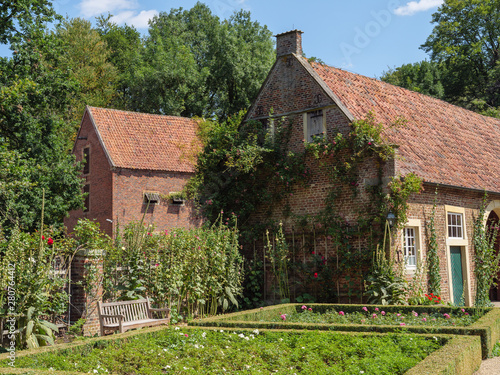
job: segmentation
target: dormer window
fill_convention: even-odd
[[[316,110],[318,111],[313,111],[305,113],[305,127],[304,132],[305,138],[307,142],[312,142],[316,139],[321,138],[326,134],[326,130],[324,120],[323,110]]]

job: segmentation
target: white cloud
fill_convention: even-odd
[[[94,16],[109,12],[112,13],[118,10],[118,11],[126,9],[128,10],[137,9],[138,5],[136,0],[82,0],[79,5],[80,11],[83,16],[88,18]]]
[[[148,21],[160,12],[156,10],[143,10],[138,14],[134,11],[124,11],[119,13],[111,18],[111,21],[117,24],[122,24],[126,23],[129,25],[133,25],[136,29],[147,28],[148,26]]]
[[[398,7],[394,11],[395,14],[401,16],[412,15],[418,12],[425,11],[432,8],[437,7],[443,4],[444,0],[421,0],[417,1],[409,1],[406,5]]]

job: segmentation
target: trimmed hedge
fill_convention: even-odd
[[[490,356],[494,345],[500,338],[500,308],[477,309],[473,308],[464,308],[470,314],[484,314],[479,320],[468,326],[443,327],[437,326],[411,326],[377,325],[343,324],[290,323],[286,322],[270,322],[269,319],[278,315],[296,312],[300,312],[302,304],[285,304],[277,305],[193,321],[188,324],[195,326],[230,327],[269,329],[296,329],[319,330],[328,330],[358,332],[377,332],[381,333],[394,332],[409,332],[423,334],[473,335],[481,337],[482,358]],[[387,312],[410,313],[414,311],[418,313],[452,313],[460,311],[460,307],[438,306],[396,306],[326,304],[307,304],[316,312],[323,313],[333,308],[348,313],[358,312],[365,306],[372,312],[377,307]]]
[[[454,336],[446,345],[432,353],[417,365],[406,372],[405,375],[469,375],[478,370],[481,365],[481,358],[482,352],[480,338],[476,336]]]

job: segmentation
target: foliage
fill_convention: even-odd
[[[378,246],[375,252],[371,271],[367,278],[366,293],[368,303],[374,304],[391,305],[406,304],[406,293],[407,283],[403,276],[402,264],[397,265],[390,251],[388,255],[385,248],[385,237],[383,247]],[[389,233],[389,250],[391,250],[391,246],[390,231],[388,223],[386,223],[386,234]]]
[[[495,285],[494,280],[497,275],[498,269],[500,262],[500,253],[498,253],[495,245],[498,233],[498,223],[493,223],[487,228],[485,228],[484,218],[485,216],[487,195],[485,193],[480,209],[478,217],[474,221],[473,243],[475,255],[474,259],[475,263],[474,271],[476,278],[476,291],[475,306],[482,307],[490,305],[489,292],[492,285]]]
[[[438,245],[436,232],[435,225],[435,215],[437,203],[435,199],[432,212],[427,226],[428,234],[428,249],[427,253],[428,275],[428,289],[429,293],[439,295],[441,294],[441,286],[440,263],[438,252]],[[436,196],[437,194],[437,188],[436,190]]]
[[[396,220],[395,228],[402,229],[407,222],[407,212],[409,207],[407,202],[411,194],[417,194],[421,192],[423,188],[422,179],[413,173],[409,173],[403,177],[399,176],[390,178],[392,179],[388,186],[391,193],[386,198],[388,211],[394,213]]]
[[[0,301],[6,301],[8,290],[13,290],[15,299],[14,303],[15,311],[9,311],[9,315],[17,318],[20,334],[16,336],[16,345],[21,348],[38,346],[53,343],[53,331],[57,329],[50,323],[42,318],[66,313],[68,297],[64,287],[66,280],[64,276],[54,277],[52,273],[52,265],[56,255],[63,256],[70,256],[71,244],[61,240],[54,242],[51,236],[46,241],[44,235],[55,235],[50,230],[29,234],[21,231],[17,225],[12,230],[8,238],[4,238],[0,246],[1,265],[0,272]],[[2,310],[0,314],[4,319],[7,315],[7,310]],[[9,284],[13,288],[6,288]],[[55,248],[57,242],[58,252]]]
[[[117,233],[117,239],[114,246],[107,252],[104,265],[106,282],[105,287],[108,298],[134,299],[140,295],[151,297],[158,306],[168,305],[177,314],[181,313],[191,317],[195,315],[214,314],[219,310],[226,311],[233,306],[238,307],[237,298],[242,294],[242,259],[239,253],[238,232],[236,227],[231,228],[224,225],[221,217],[218,223],[207,229],[173,229],[160,234],[153,232],[154,227],[145,225],[141,222],[127,224],[122,232]]]
[[[148,35],[141,46],[136,49],[136,39],[132,30],[110,25],[109,20],[101,19],[100,32],[117,47],[114,62],[124,61],[125,56],[133,56],[130,66],[124,68],[125,74],[121,74],[122,82],[127,85],[124,98],[127,109],[152,113],[213,118],[225,119],[230,115],[247,108],[255,97],[274,60],[274,51],[271,31],[250,18],[250,12],[238,11],[227,20],[221,20],[213,14],[207,5],[198,2],[191,10],[173,9],[169,12],[161,12],[151,20]],[[133,40],[133,47],[127,49],[120,40]]]
[[[13,58],[0,58],[0,150],[6,158],[0,167],[2,174],[15,190],[11,191],[7,188],[0,187],[0,208],[3,218],[9,218],[2,225],[8,229],[17,223],[25,230],[30,231],[36,230],[42,207],[41,197],[43,189],[47,198],[43,218],[46,224],[55,225],[60,223],[69,210],[81,207],[83,203],[79,165],[75,163],[75,157],[69,153],[73,129],[64,119],[70,100],[76,89],[76,85],[68,72],[56,69],[48,62],[50,56],[63,53],[56,41],[44,29],[32,26],[25,29],[26,36],[16,38],[10,46],[14,51]]]
[[[414,91],[441,99],[444,95],[444,89],[441,81],[444,67],[436,62],[430,62],[425,60],[411,64],[405,64],[401,66],[383,73],[381,79],[382,81]]]
[[[267,245],[266,246],[266,255],[271,264],[272,271],[278,286],[279,295],[282,303],[286,303],[290,302],[290,288],[288,274],[289,252],[287,243],[284,236],[282,223],[280,223],[279,228],[272,241],[269,238],[269,231],[266,232]]]
[[[82,114],[86,105],[101,107],[108,107],[116,94],[117,69],[110,62],[111,50],[98,32],[92,26],[90,22],[81,18],[65,19],[58,25],[54,35],[61,44],[61,49],[65,52],[55,58],[54,64],[63,71],[71,71],[71,76],[78,84],[78,89],[75,95],[70,98],[68,117],[76,129],[80,124]]]
[[[243,296],[242,309],[248,309],[258,307],[262,304],[263,296],[262,292],[264,285],[263,280],[263,262],[255,258],[245,263],[245,279],[243,283]]]
[[[204,147],[198,158],[197,174],[189,183],[189,195],[197,199],[203,215],[212,223],[217,220],[221,211],[234,213],[240,224],[242,235],[246,239],[254,237],[260,228],[250,227],[247,222],[250,215],[265,205],[268,211],[277,206],[282,207],[285,215],[288,207],[287,202],[291,198],[293,184],[299,184],[307,179],[308,172],[304,164],[304,154],[291,152],[288,147],[290,137],[291,125],[287,120],[274,119],[274,135],[259,122],[251,121],[240,124],[242,113],[237,117],[231,118],[221,123],[211,121],[202,123],[200,132]],[[231,222],[231,215],[226,215],[226,221]]]
[[[433,310],[419,313],[415,311],[407,312],[395,312],[385,311],[383,305],[379,307],[374,306],[358,308],[358,310],[353,312],[346,312],[335,308],[327,310],[326,312],[316,312],[314,307],[308,308],[304,305],[301,312],[295,312],[290,314],[286,314],[286,323],[293,323],[297,322],[304,323],[337,324],[387,325],[408,326],[437,326],[441,327],[446,326],[469,326],[479,319],[481,315],[472,314],[463,309],[447,313],[443,313]],[[279,321],[283,320],[277,313],[271,321]]]
[[[172,327],[149,334],[139,334],[124,340],[101,341],[60,352],[43,353],[36,356],[24,356],[16,359],[16,366],[42,369],[51,367],[55,370],[66,370],[87,373],[99,373],[112,372],[117,374],[170,372],[177,373],[237,373],[250,372],[257,373],[290,372],[345,374],[374,373],[403,374],[429,354],[446,343],[446,339],[419,336],[414,334],[358,335],[349,335],[332,332],[294,332],[235,330],[228,332],[221,330],[209,330]],[[148,353],[147,357],[136,353]]]
[[[32,24],[37,24],[45,22],[49,22],[53,20],[55,16],[51,1],[47,0],[5,0],[0,7],[0,44],[6,44],[21,33],[26,26]]]
[[[485,115],[500,117],[499,73],[500,5],[499,0],[446,0],[433,15],[432,21],[434,29],[420,49],[430,54],[431,62],[424,61],[413,64],[406,64],[384,74],[382,78],[384,81],[437,97]]]

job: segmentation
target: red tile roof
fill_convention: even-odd
[[[199,141],[196,134],[197,128],[197,122],[193,119],[171,116],[166,116],[93,107],[86,107],[95,126],[101,141],[111,162],[112,166],[131,169],[185,172],[195,172],[192,149],[198,147]]]
[[[369,111],[373,112],[377,120],[386,126],[385,135],[388,141],[399,146],[399,155],[403,158],[398,163],[400,173],[404,175],[413,172],[428,182],[467,188],[500,192],[500,164],[497,159],[500,154],[500,120],[480,115],[476,113],[450,104],[446,102],[374,79],[316,63],[311,63],[313,69],[345,106],[356,119],[364,118]],[[398,117],[403,117],[408,121],[406,126],[390,129],[387,125],[393,124]]]

